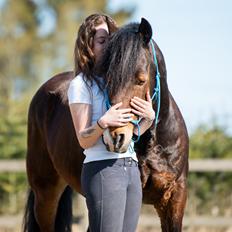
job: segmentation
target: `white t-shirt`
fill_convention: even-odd
[[[81,73],[74,78],[70,83],[68,91],[68,96],[69,104],[78,103],[90,104],[92,107],[92,114],[91,125],[96,124],[97,120],[107,111],[105,101],[104,95],[94,80],[92,86],[89,84],[87,85],[83,78],[83,74]],[[84,163],[100,160],[113,159],[128,157],[132,157],[133,159],[137,161],[136,154],[134,150],[134,145],[133,140],[131,143],[127,151],[128,152],[123,153],[109,152],[106,148],[102,141],[102,137],[100,137],[94,146],[91,147],[84,150],[85,158]]]

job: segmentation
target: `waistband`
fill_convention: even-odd
[[[121,165],[124,166],[138,166],[138,162],[136,161],[131,157],[124,157],[126,158],[122,158],[116,159],[115,164]]]
[[[103,166],[112,166],[116,165],[121,166],[133,167],[138,166],[138,162],[136,161],[131,157],[124,157],[122,158],[112,159],[108,159],[93,161],[86,163],[82,164],[85,166],[94,165],[100,166],[98,165]]]

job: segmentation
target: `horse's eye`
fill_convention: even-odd
[[[141,86],[142,85],[146,82],[147,78],[147,77],[146,73],[139,71],[137,73],[136,71],[135,79],[135,83],[136,85],[140,85]]]
[[[142,86],[146,81],[138,79],[136,79],[136,85],[138,85]]]

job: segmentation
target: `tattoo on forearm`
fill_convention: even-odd
[[[96,130],[97,129],[92,128],[88,128],[90,129],[86,129],[83,133],[82,131],[81,135],[83,138],[87,138],[91,136]]]

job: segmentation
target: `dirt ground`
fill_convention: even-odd
[[[196,216],[185,216],[183,224],[183,232],[232,232],[232,222],[231,218],[216,217],[216,218],[201,216],[202,217]],[[148,205],[143,205],[140,216],[139,221],[138,227],[136,232],[159,232],[161,231],[159,219],[153,207]],[[14,216],[0,216],[0,232],[22,232],[21,226],[22,222],[22,215],[18,215]],[[75,203],[82,209],[81,213],[77,213],[74,208],[74,216],[73,232],[85,232],[88,225],[87,214],[87,210],[82,200]]]
[[[144,215],[144,214],[140,216],[138,228],[137,228],[136,232],[161,232],[159,219],[150,215]],[[191,221],[188,221],[188,226],[183,226],[183,232],[232,232],[232,226],[221,226],[217,225],[215,228],[216,222],[216,220],[214,225],[209,226],[209,222],[206,228],[206,226],[201,226],[191,225]],[[0,222],[4,222],[1,220],[5,220],[4,221],[5,226],[1,227],[0,228],[0,232],[21,232],[22,230],[21,228],[22,216],[18,216],[13,219],[9,217],[0,218]],[[74,224],[73,227],[73,232],[86,232],[86,225],[82,220],[82,224]]]

